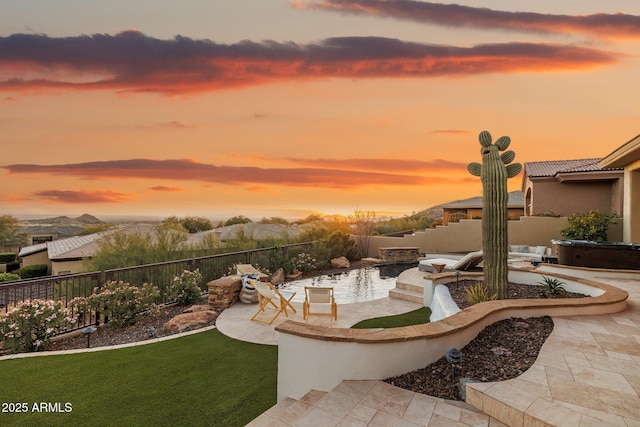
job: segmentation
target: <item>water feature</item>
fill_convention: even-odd
[[[333,287],[335,293],[336,303],[341,304],[368,301],[388,297],[389,290],[395,288],[397,276],[405,270],[416,266],[411,264],[395,264],[373,267],[363,267],[334,274],[301,279],[283,284],[279,288],[297,292],[292,301],[299,302],[304,302],[304,286]]]

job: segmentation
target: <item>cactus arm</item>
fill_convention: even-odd
[[[481,175],[481,170],[482,166],[479,163],[473,162],[466,167],[471,175],[480,177]]]

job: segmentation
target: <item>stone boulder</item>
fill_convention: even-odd
[[[282,268],[279,268],[272,276],[270,282],[274,285],[276,285],[284,283],[285,279],[284,272]]]
[[[187,313],[179,314],[163,325],[163,330],[166,332],[182,332],[192,328],[205,326],[218,317],[218,313],[212,310],[200,310]]]
[[[342,256],[338,258],[331,259],[331,266],[334,268],[348,268],[350,267],[350,263],[348,259],[346,257]]]

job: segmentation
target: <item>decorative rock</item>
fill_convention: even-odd
[[[201,311],[205,311],[210,310],[209,306],[207,305],[191,305],[193,306],[187,308],[183,310],[183,313],[191,313]]]
[[[166,332],[182,332],[191,328],[205,325],[216,319],[219,315],[215,311],[209,310],[202,311],[195,311],[197,312],[179,314],[163,325],[163,330]]]
[[[350,263],[348,259],[346,257],[342,256],[338,258],[331,259],[331,266],[334,268],[348,268],[350,267]]]
[[[276,285],[284,283],[285,278],[284,276],[284,272],[282,268],[279,268],[272,276],[270,282],[274,285]]]
[[[291,280],[296,280],[303,276],[303,272],[299,271],[295,271],[288,275],[286,275],[286,279]]]

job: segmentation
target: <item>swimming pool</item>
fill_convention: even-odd
[[[364,267],[343,272],[332,275],[327,275],[297,280],[283,284],[279,288],[291,291],[295,291],[294,302],[304,302],[305,297],[304,286],[333,287],[337,304],[342,304],[369,301],[388,297],[391,289],[395,288],[396,280],[399,273],[415,265],[391,265],[375,267]]]

